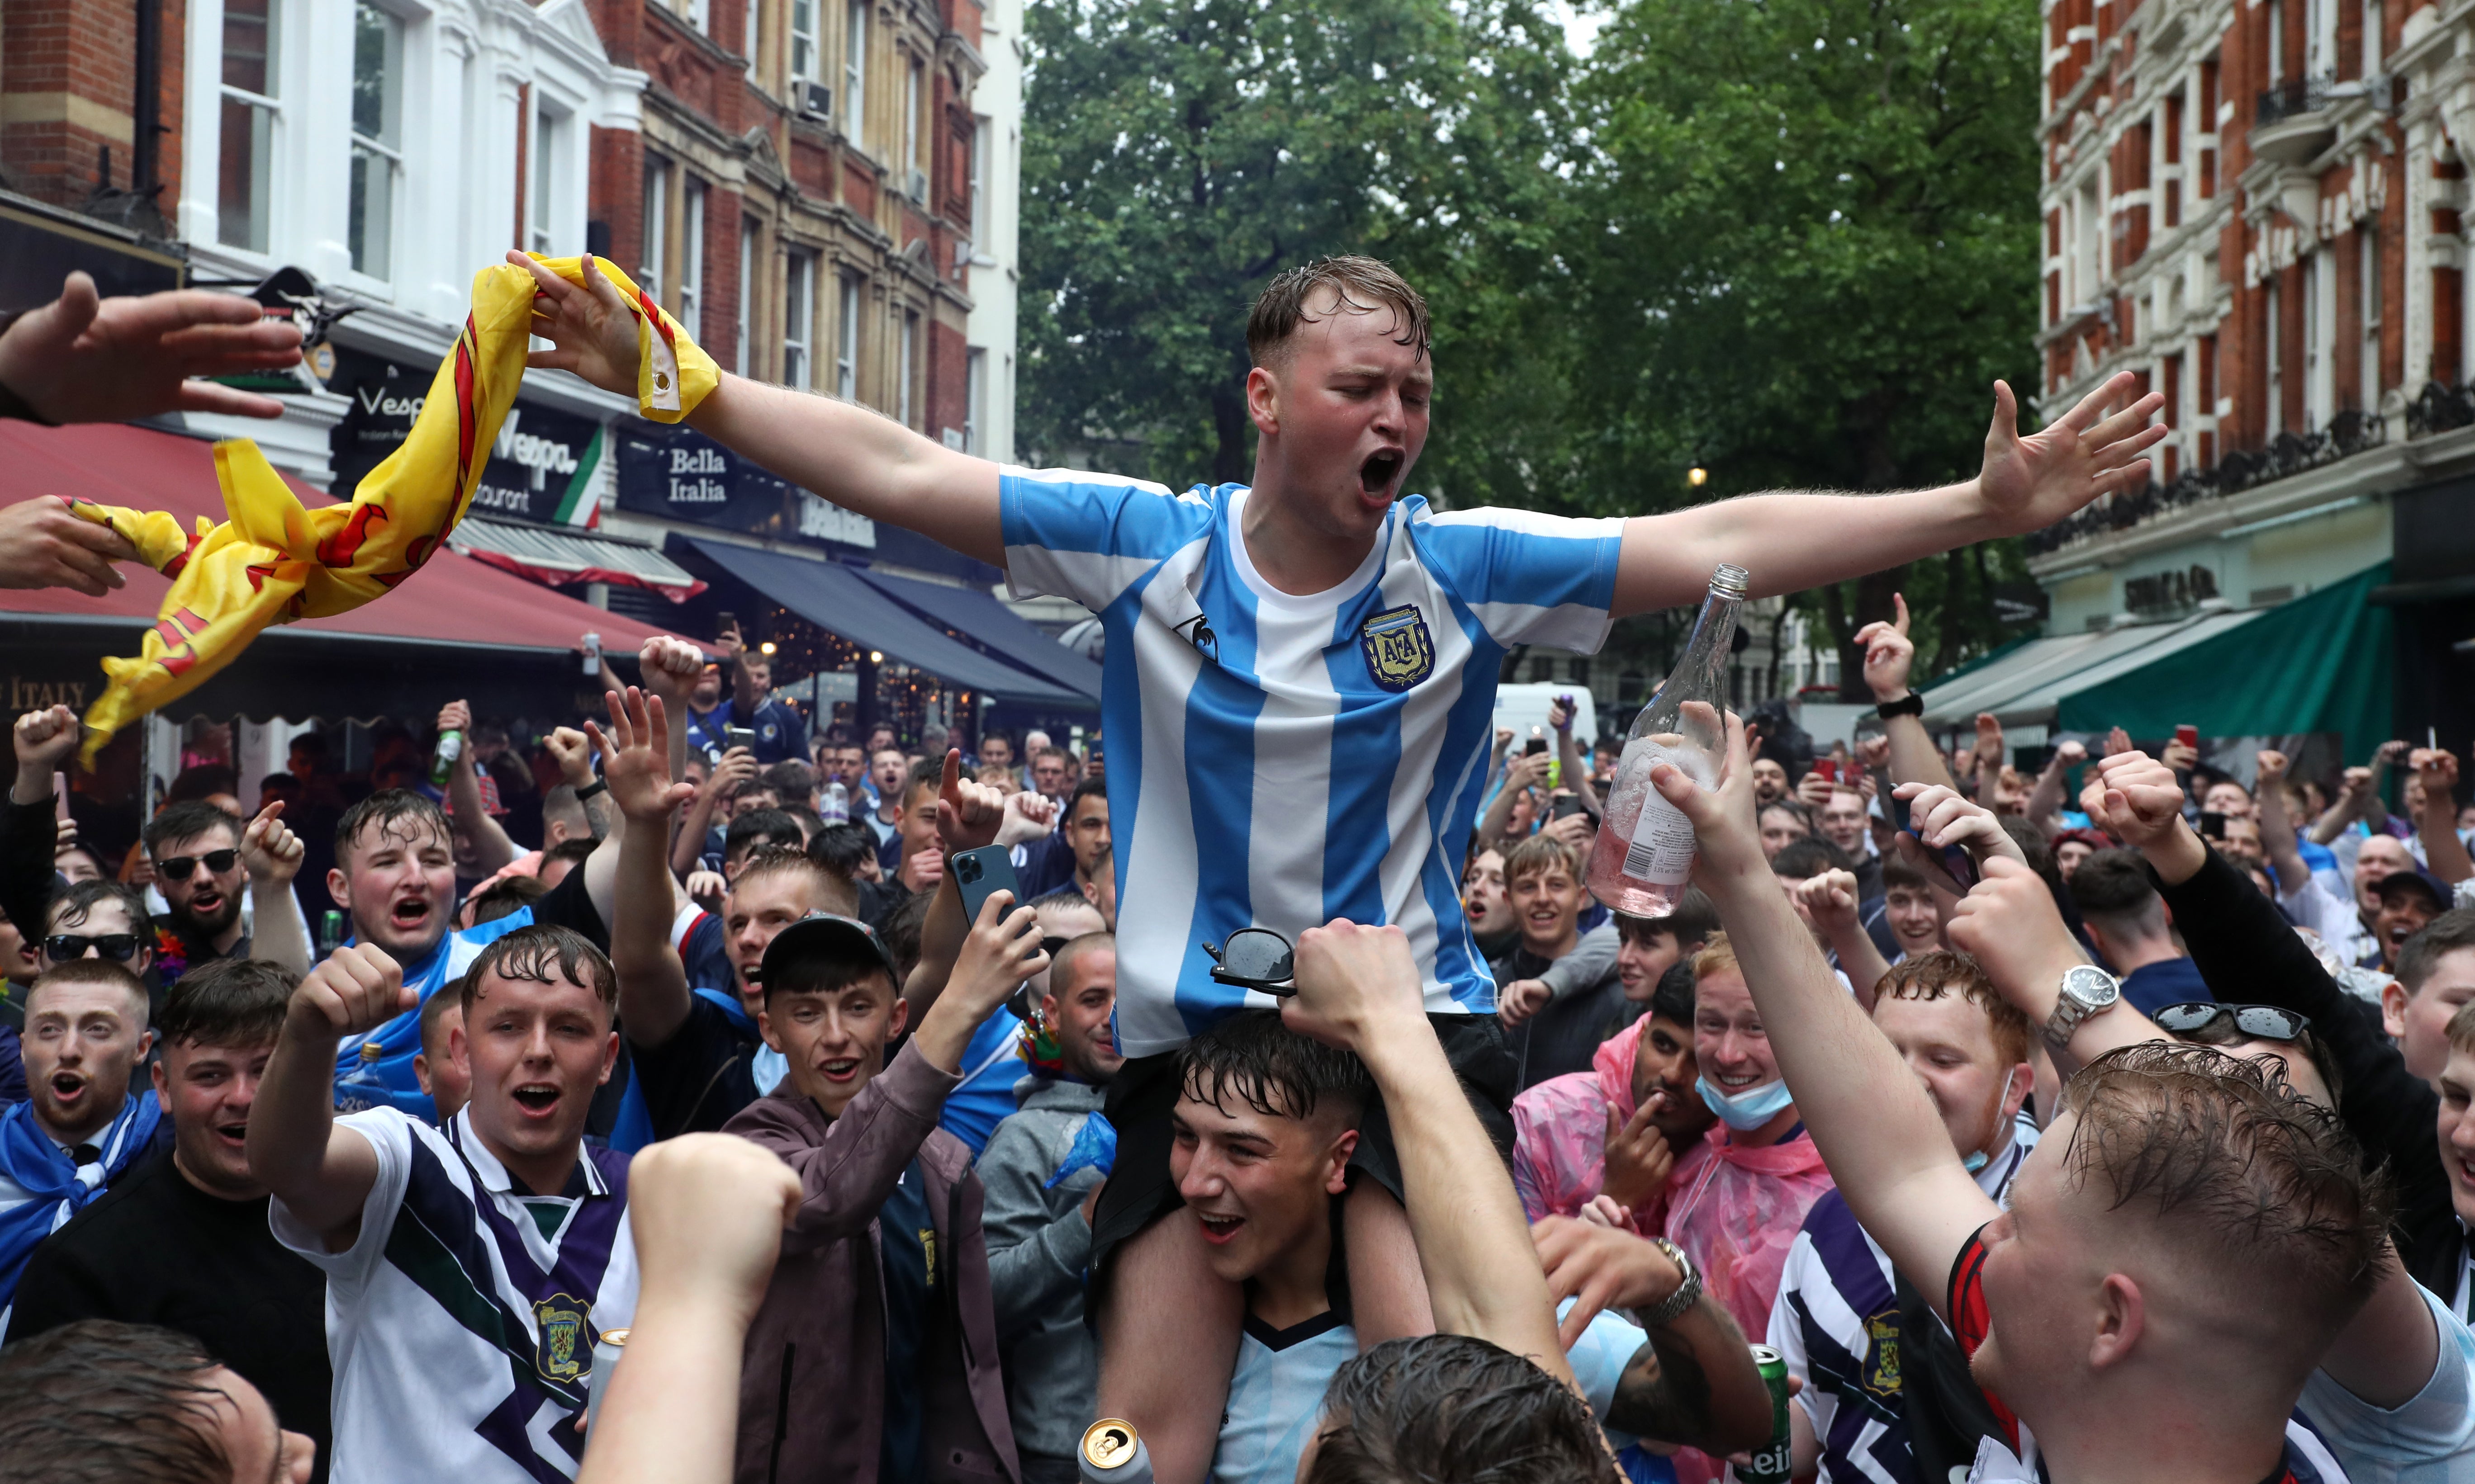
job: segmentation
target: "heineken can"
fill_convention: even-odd
[[[593,1365],[585,1379],[588,1387],[586,1423],[588,1435],[596,1423],[605,1395],[630,1333],[629,1328],[622,1327],[600,1332],[592,1350]]]
[[[1122,1419],[1103,1418],[1086,1429],[1079,1451],[1081,1478],[1088,1484],[1152,1484],[1153,1472],[1148,1453],[1132,1423]]]
[[[1749,1348],[1753,1360],[1769,1391],[1772,1400],[1773,1422],[1769,1443],[1752,1451],[1749,1465],[1731,1469],[1730,1477],[1738,1484],[1788,1484],[1793,1474],[1793,1454],[1789,1415],[1789,1392],[1785,1363],[1778,1350],[1767,1346],[1755,1345]]]

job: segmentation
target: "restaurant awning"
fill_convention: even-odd
[[[944,585],[890,575],[871,569],[853,568],[861,579],[948,632],[962,633],[1035,674],[1097,701],[1101,696],[1102,668],[1081,654],[1068,649],[980,588]]]
[[[958,688],[1003,700],[1065,710],[1090,709],[1092,698],[1032,675],[965,645],[918,617],[862,578],[858,570],[828,560],[813,560],[706,538],[686,537],[687,545],[704,559],[817,625],[862,646],[928,671]]]
[[[453,697],[440,687],[468,684],[477,710],[504,715],[540,713],[551,693],[564,711],[569,691],[582,689],[581,637],[598,633],[604,651],[625,668],[647,636],[671,632],[580,602],[451,550],[437,554],[397,593],[346,614],[269,628],[235,664],[172,708],[176,716],[335,718],[415,713]],[[54,428],[0,422],[0,459],[11,472],[12,499],[77,495],[99,502],[170,512],[186,523],[225,518],[208,441],[128,425],[83,425]],[[170,581],[139,565],[124,564],[125,586],[96,598],[65,589],[0,590],[0,644],[15,649],[14,664],[87,674],[99,694],[101,653],[136,653],[139,635],[154,621]],[[332,503],[329,497],[293,479],[305,507]]]
[[[651,547],[590,533],[469,518],[449,538],[450,548],[546,586],[558,587],[596,581],[654,591],[674,602],[683,602],[702,592],[707,585]]]

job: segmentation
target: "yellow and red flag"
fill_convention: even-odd
[[[404,443],[363,478],[350,502],[306,510],[249,439],[228,440],[213,448],[228,520],[188,532],[169,514],[71,500],[78,516],[110,526],[132,542],[147,564],[174,580],[137,658],[106,658],[109,687],[88,712],[82,759],[87,766],[120,727],[193,690],[233,661],[266,625],[344,613],[396,590],[434,555],[465,512],[524,374],[537,286],[528,272],[502,263],[476,275],[471,311]],[[653,299],[606,259],[595,259],[638,321],[640,411],[651,421],[677,422],[718,384],[719,368]],[[551,271],[580,283],[583,258],[540,259]]]

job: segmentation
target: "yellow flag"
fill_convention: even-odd
[[[199,686],[233,660],[267,624],[341,614],[391,592],[420,570],[462,518],[524,374],[537,284],[524,268],[503,263],[482,270],[475,279],[472,309],[404,443],[363,478],[350,502],[307,511],[249,439],[218,442],[213,454],[228,521],[187,532],[172,515],[70,500],[73,511],[128,538],[147,564],[174,580],[138,657],[104,660],[110,685],[88,713],[82,759],[87,766],[118,729]],[[638,321],[640,411],[651,421],[677,422],[718,383],[720,370],[673,318],[607,259],[595,259]],[[540,259],[570,281],[581,282],[582,258]]]

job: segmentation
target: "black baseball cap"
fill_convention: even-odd
[[[2436,912],[2449,911],[2450,893],[2419,869],[2393,871],[2381,880],[2374,888],[2377,896],[2385,902],[2397,895],[2422,895]]]
[[[759,965],[758,983],[769,987],[798,964],[817,962],[855,962],[868,967],[881,966],[900,990],[900,975],[893,957],[873,929],[860,920],[824,912],[812,912],[783,929],[768,945]]]

